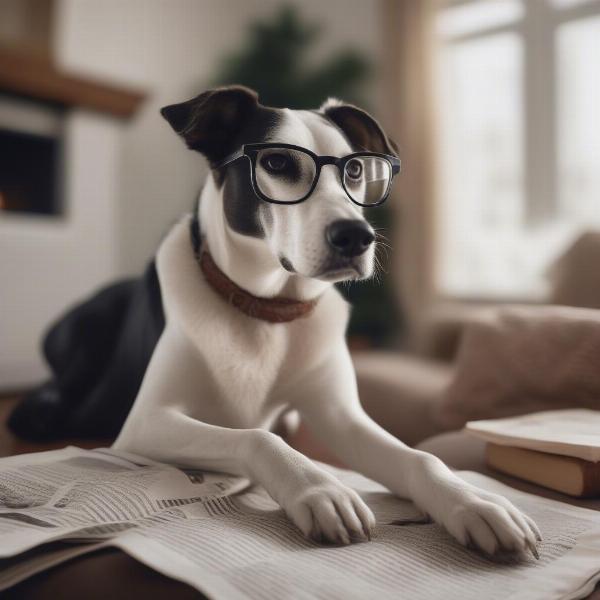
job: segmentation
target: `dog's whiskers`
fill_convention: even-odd
[[[388,238],[382,233],[381,234],[381,230],[375,229],[375,233],[376,241],[378,245],[382,245],[390,249],[392,249],[392,247],[390,243]]]

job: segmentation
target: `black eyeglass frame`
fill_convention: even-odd
[[[349,199],[356,205],[367,208],[372,208],[382,205],[387,199],[390,193],[394,176],[400,172],[402,162],[397,157],[386,154],[366,151],[353,153],[342,157],[337,157],[325,155],[320,156],[305,148],[291,144],[272,142],[274,143],[258,143],[244,144],[241,149],[229,155],[216,165],[216,168],[222,168],[242,158],[248,158],[251,168],[251,181],[255,194],[264,201],[276,204],[292,205],[303,202],[312,194],[318,183],[322,167],[326,165],[335,165],[338,169],[342,186]],[[301,199],[290,201],[283,201],[270,198],[260,191],[256,178],[256,165],[257,157],[260,151],[269,148],[276,149],[280,148],[300,151],[310,156],[313,160],[316,168],[312,184],[308,192]],[[391,168],[391,174],[386,191],[379,202],[372,204],[363,204],[354,199],[346,187],[344,180],[344,172],[346,164],[353,159],[360,157],[376,157],[387,161]]]

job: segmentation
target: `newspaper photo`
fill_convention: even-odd
[[[38,572],[85,553],[107,546],[117,547],[158,572],[188,584],[213,599],[306,598],[399,598],[482,599],[576,599],[591,593],[600,576],[600,513],[525,494],[477,473],[459,472],[466,481],[505,496],[535,519],[545,537],[539,548],[540,559],[507,557],[491,560],[456,543],[441,527],[428,521],[410,502],[397,499],[379,485],[355,473],[321,465],[361,495],[378,518],[372,541],[348,546],[322,546],[305,539],[265,491],[242,478],[222,474],[183,470],[110,449],[83,450],[71,447],[58,451],[13,457],[0,460],[0,591]]]

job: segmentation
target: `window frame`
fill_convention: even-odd
[[[437,32],[438,49],[464,42],[485,38],[504,33],[518,34],[523,46],[522,85],[522,115],[523,189],[525,225],[532,228],[548,222],[556,213],[559,207],[558,189],[558,124],[557,53],[556,44],[558,28],[564,24],[600,16],[600,0],[589,0],[564,7],[554,6],[551,0],[521,0],[523,14],[515,20],[497,25],[485,26],[466,33],[453,34]],[[486,298],[490,293],[484,290],[462,294],[443,289],[439,273],[434,275],[436,293],[443,297],[467,299]],[[438,14],[448,9],[480,3],[486,0],[441,0],[438,5]],[[514,297],[528,300],[532,298],[517,291]],[[442,192],[437,199],[438,204],[445,202]]]

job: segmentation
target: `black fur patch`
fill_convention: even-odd
[[[225,216],[228,224],[231,229],[243,235],[261,238],[265,235],[259,217],[259,207],[262,200],[256,196],[253,190],[250,177],[250,165],[247,160],[241,159],[228,167],[223,186],[223,204]]]
[[[201,243],[202,245],[200,226],[198,215],[198,211],[199,207],[197,202],[196,205],[190,225],[190,234],[193,250],[196,258],[200,258]]]
[[[218,164],[229,154],[236,137],[258,108],[258,97],[256,92],[245,87],[233,85],[209,90],[187,101],[163,107],[160,112],[173,128],[184,140],[189,148],[205,155],[211,165]]]
[[[70,309],[51,326],[43,342],[44,353],[52,372],[52,378],[44,385],[30,392],[16,408],[10,417],[9,426],[16,434],[29,439],[44,440],[71,438],[113,438],[118,434],[137,395],[148,364],[165,325],[160,285],[154,261],[151,261],[142,277],[113,283]]]
[[[398,148],[394,141],[386,135],[378,122],[364,110],[348,104],[331,106],[325,110],[325,116],[341,130],[354,148],[359,151],[364,150],[383,153],[398,156]]]
[[[217,182],[222,181],[223,185],[223,199],[225,215],[229,226],[238,233],[254,237],[263,238],[265,234],[259,218],[259,211],[261,204],[265,202],[255,194],[251,182],[251,167],[248,159],[241,158],[235,162],[219,170],[215,177]],[[240,147],[246,143],[256,143],[265,141],[270,132],[278,125],[281,119],[281,111],[271,108],[259,107],[252,119],[242,131],[235,147]]]

